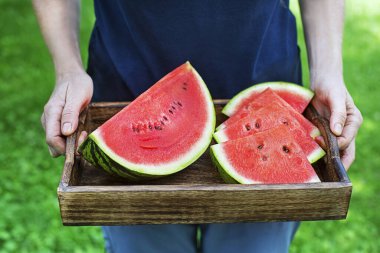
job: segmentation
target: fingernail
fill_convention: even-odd
[[[64,134],[69,133],[71,130],[71,123],[64,123],[63,128],[62,130]]]
[[[55,155],[55,152],[49,147],[48,148],[49,152],[52,157],[56,156]]]
[[[342,125],[340,123],[336,123],[334,126],[334,131],[339,134],[342,132]]]

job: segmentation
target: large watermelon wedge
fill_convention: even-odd
[[[189,62],[182,65],[164,77],[130,104],[90,134],[86,141],[81,145],[79,150],[88,161],[102,168],[106,171],[132,180],[148,179],[168,175],[182,170],[201,156],[210,144],[215,126],[215,111],[212,99],[205,84],[199,75]]]
[[[326,154],[321,147],[314,141],[311,135],[314,137],[320,134],[319,129],[300,114],[292,109],[290,110],[280,102],[274,100],[265,106],[255,111],[253,111],[247,116],[231,124],[227,127],[214,133],[215,140],[219,143],[240,138],[270,129],[271,128],[283,125],[290,131],[294,138],[301,147],[312,163],[316,161]]]
[[[320,182],[318,177],[301,148],[293,138],[287,127],[282,125],[259,133],[242,138],[211,146],[211,155],[215,164],[218,168],[223,179],[229,183],[256,184],[300,183]]]
[[[314,95],[312,91],[299,85],[291,83],[283,82],[266,82],[268,83],[263,83],[252,86],[240,92],[231,99],[223,109],[222,111],[226,116],[231,116],[240,110],[247,110],[249,103],[253,101],[259,94],[268,88],[270,88],[296,110],[301,113],[302,113],[309,103]]]

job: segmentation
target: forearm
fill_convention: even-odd
[[[45,41],[48,47],[54,63],[56,74],[59,75],[63,73],[83,71],[83,67],[81,57],[80,55],[78,31],[79,27],[80,4],[78,0],[33,0],[33,4],[41,29]]]
[[[341,79],[339,82],[343,83],[342,48],[342,42],[344,22],[344,0],[299,0],[300,4],[306,44],[307,48],[310,73],[311,88],[313,88],[320,83],[327,81],[326,78]]]

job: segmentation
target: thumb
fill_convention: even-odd
[[[334,97],[336,98],[331,98],[329,105],[330,105],[331,116],[330,117],[330,128],[332,131],[336,136],[340,136],[342,133],[346,120],[347,115],[346,112],[346,102],[344,98],[342,97]]]
[[[78,119],[81,108],[81,104],[76,101],[72,98],[67,97],[65,105],[63,109],[61,121],[61,131],[63,135],[68,136],[72,134],[76,129],[78,125]]]

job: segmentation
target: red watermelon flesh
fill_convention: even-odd
[[[302,113],[309,103],[314,95],[312,91],[299,85],[291,83],[283,82],[268,82],[254,85],[240,92],[232,98],[224,108],[222,112],[227,116],[231,116],[237,112],[243,109],[250,103],[257,98],[259,94],[268,88],[270,88],[278,95],[297,111]]]
[[[173,173],[186,167],[198,158],[207,148],[211,140],[215,124],[215,111],[209,91],[201,78],[191,65],[187,62],[170,73],[160,80],[148,90],[92,133],[90,137],[106,155],[128,170],[147,175],[164,175]],[[113,168],[106,168],[107,172]]]
[[[302,149],[290,132],[288,127],[281,125],[280,126],[242,138],[211,146],[211,150],[212,156],[221,173],[222,177],[228,182],[232,182],[236,181],[244,184],[276,184],[320,182],[318,177]]]
[[[215,140],[219,143],[244,137],[282,125],[289,129],[294,138],[309,158],[310,162],[314,162],[320,158],[325,154],[322,148],[314,141],[310,135],[317,128],[300,114],[296,112],[296,114],[292,112],[281,104],[276,101],[272,101],[272,102],[261,108],[256,111],[252,111],[248,116],[238,120],[234,123],[223,129],[214,133]],[[307,126],[306,130],[304,126]]]
[[[310,133],[313,138],[320,135],[318,128],[316,127],[306,119],[298,112],[286,102],[270,88],[268,88],[258,95],[256,99],[253,100],[247,105],[242,109],[234,114],[220,125],[217,129],[218,130],[225,128],[239,120],[247,116],[252,112],[271,104],[277,104],[281,107],[283,107],[287,109],[291,115],[295,115],[294,116],[306,131]]]

